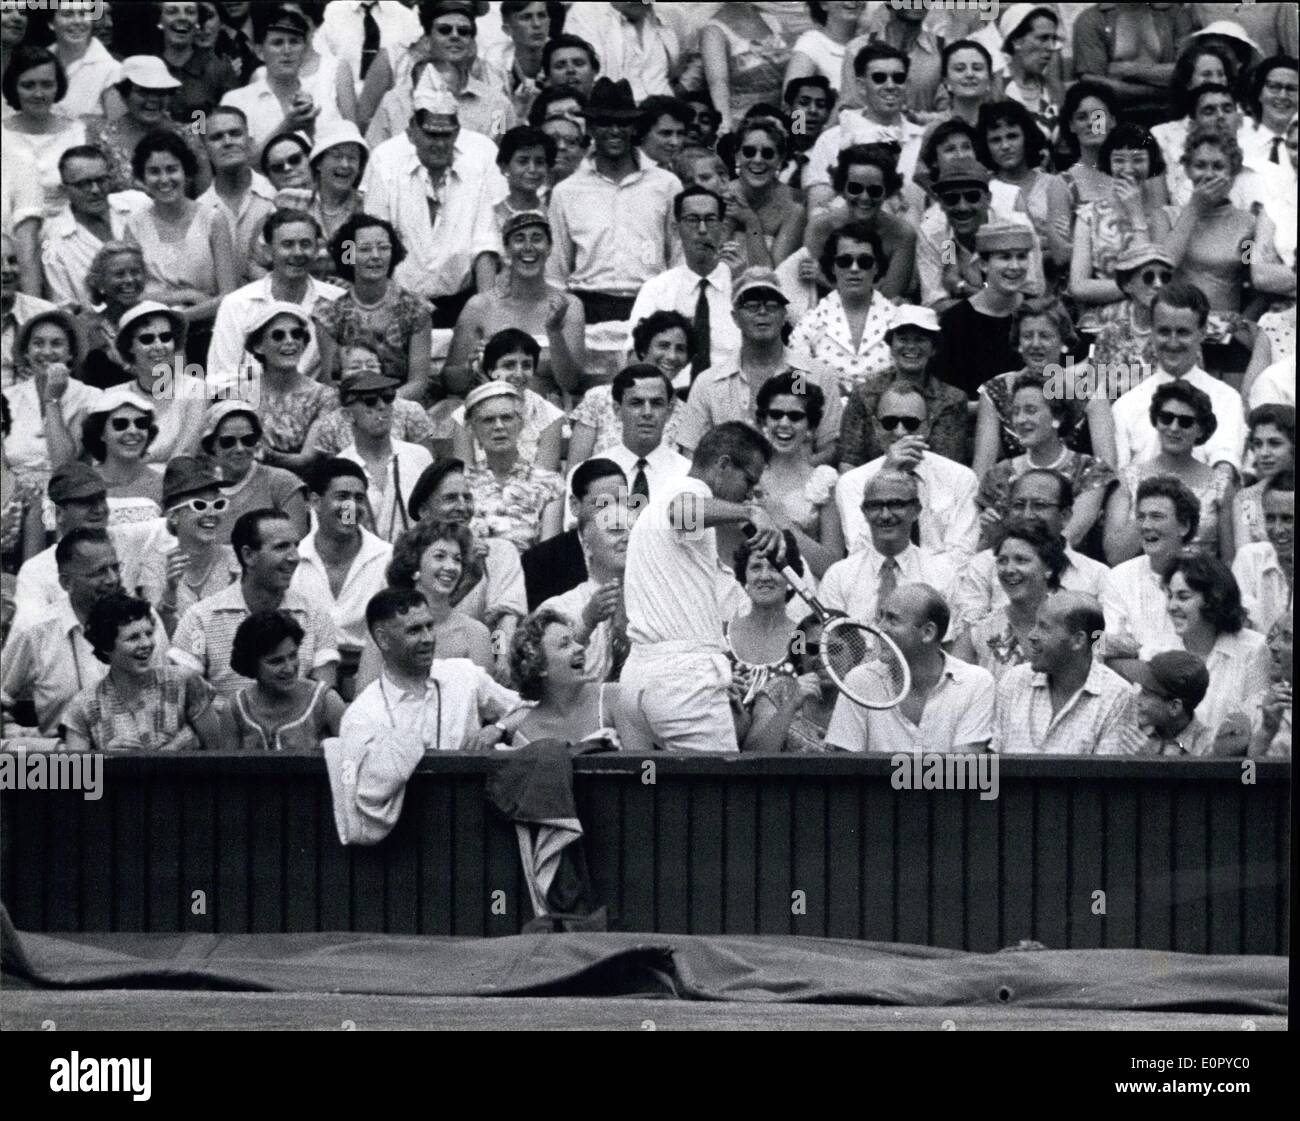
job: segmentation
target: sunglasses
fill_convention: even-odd
[[[903,513],[912,507],[916,501],[912,499],[905,500],[894,499],[892,500],[872,500],[864,501],[862,507],[865,513],[879,513],[883,512],[896,513]]]
[[[760,158],[765,161],[770,161],[776,158],[777,152],[775,148],[769,146],[741,145],[740,152],[743,158],[749,160]]]
[[[397,397],[396,390],[383,390],[377,392],[362,394],[353,394],[349,396],[348,404],[361,403],[370,408],[376,407],[381,400],[385,405],[392,405]]]
[[[444,37],[461,38],[473,38],[475,34],[475,28],[461,25],[441,25],[433,24],[433,32]]]
[[[904,86],[907,81],[907,75],[896,71],[892,71],[886,73],[874,72],[869,75],[871,81],[874,85],[881,86],[889,83],[898,86]]]
[[[209,511],[219,514],[226,510],[229,505],[229,500],[223,497],[214,499],[190,498],[176,503],[169,509],[174,510],[188,508],[197,514],[203,514]]]
[[[268,163],[268,169],[272,172],[278,173],[299,167],[305,162],[306,156],[300,152],[281,160],[274,161]]]
[[[1176,426],[1184,430],[1191,430],[1198,422],[1196,417],[1178,414],[1166,410],[1162,410],[1157,413],[1156,420],[1159,425],[1166,427]]]
[[[169,344],[174,341],[174,334],[169,331],[155,332],[137,334],[135,341],[145,345],[151,345],[155,343]]]
[[[946,206],[953,207],[964,204],[972,206],[980,204],[983,200],[985,192],[981,189],[971,189],[967,190],[940,192],[938,196],[941,203]]]
[[[855,182],[846,182],[844,192],[848,197],[855,197],[864,193],[871,199],[879,200],[885,196],[885,187],[880,184],[866,184]]]
[[[1172,271],[1161,269],[1147,269],[1141,275],[1141,279],[1145,284],[1150,285],[1154,283],[1157,278],[1163,283],[1168,284],[1172,279]]]
[[[875,256],[866,253],[852,254],[838,254],[833,260],[835,267],[842,269],[847,269],[856,263],[859,268],[865,271],[873,268],[875,264]]]
[[[878,423],[887,431],[895,431],[900,425],[907,433],[913,433],[919,430],[923,423],[923,419],[907,416],[897,416],[891,415],[878,418]]]
[[[246,448],[252,448],[256,446],[260,439],[259,435],[251,433],[242,436],[226,435],[218,437],[218,446],[225,450],[233,449],[237,445],[241,445]]]
[[[291,329],[275,328],[268,332],[269,341],[280,343],[290,339],[305,342],[309,337],[309,332],[304,328],[295,328]]]
[[[769,409],[766,414],[766,419],[773,421],[789,420],[790,422],[795,423],[802,421],[806,418],[807,414],[804,410],[791,410]]]
[[[134,418],[122,417],[115,417],[110,420],[110,424],[113,431],[121,433],[133,428],[147,432],[153,423],[150,417],[138,417]]]

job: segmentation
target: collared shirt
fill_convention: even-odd
[[[987,670],[961,661],[944,653],[944,670],[928,697],[918,726],[902,713],[900,705],[886,710],[866,709],[842,696],[837,699],[826,734],[826,744],[850,751],[902,752],[912,750],[931,752],[949,752],[981,746],[991,740],[994,723],[994,679]],[[851,670],[846,683],[851,687],[863,684],[872,672],[870,667],[860,666]]]
[[[47,311],[56,310],[57,304],[20,292],[15,292],[11,309],[0,320],[0,387],[7,389],[15,380],[13,349],[22,326],[30,319]],[[11,416],[14,403],[11,398]]]
[[[350,65],[358,94],[363,86],[362,61],[365,33],[365,9],[369,7],[379,34],[379,49],[400,50],[408,47],[422,37],[422,29],[415,11],[396,0],[385,0],[369,4],[358,0],[326,4],[323,21],[317,35],[333,55]]]
[[[217,192],[215,184],[208,187],[196,200],[199,204],[213,206],[227,220],[238,261],[242,268],[242,279],[252,281],[257,275],[253,270],[264,222],[276,209],[276,191],[269,181],[254,171],[249,186],[240,198],[237,212]]]
[[[45,223],[42,229],[42,264],[51,294],[58,303],[76,303],[89,306],[95,302],[86,284],[91,264],[104,243],[76,218],[69,207]],[[133,211],[129,200],[119,193],[108,196],[110,233],[114,241],[122,238],[127,216]]]
[[[95,685],[84,688],[65,709],[63,720],[66,746],[73,751],[105,750],[118,745],[128,749],[136,745],[145,750],[176,750],[199,747],[192,723],[210,709],[214,698],[211,688],[201,677],[174,666],[158,664],[142,682],[133,696],[122,697],[107,674]]]
[[[670,507],[679,494],[706,500],[714,496],[705,482],[689,475],[654,493],[634,522],[629,537],[624,580],[624,592],[630,641],[635,645],[656,645],[662,643],[689,643],[701,651],[708,649],[721,654],[723,647],[723,616],[718,599],[719,565],[715,529],[689,530],[675,525]],[[683,513],[689,513],[689,501],[683,504]]]
[[[921,303],[941,311],[960,298],[950,293],[944,282],[946,272],[952,268],[969,285],[972,292],[979,289],[984,282],[978,254],[964,246],[957,238],[942,207],[936,206],[924,215],[919,226],[916,248],[917,266],[921,288]],[[1041,243],[1028,215],[1022,211],[998,211],[990,204],[989,217],[1030,227],[1032,239],[1025,290],[1028,294],[1041,295],[1045,289]]]
[[[706,281],[705,296],[709,311],[709,326],[712,365],[724,365],[738,361],[742,340],[732,314],[732,276],[728,265],[720,262],[707,277],[702,277],[683,263],[650,278],[638,291],[629,320],[630,327],[657,310],[675,310],[693,322],[699,297],[701,280]],[[629,332],[628,349],[632,350],[632,340]]]
[[[415,521],[409,514],[410,497],[421,474],[434,461],[426,447],[393,438],[391,442],[392,455],[387,464],[382,480],[372,477],[370,465],[362,458],[353,442],[338,453],[339,457],[358,463],[366,473],[368,481],[368,496],[375,519],[376,532],[381,539],[391,543]]]
[[[253,150],[259,157],[264,145],[279,132],[286,117],[286,108],[267,82],[263,73],[262,77],[256,78],[247,85],[230,90],[221,97],[220,105],[237,107],[246,114]],[[316,131],[342,120],[335,97],[314,97],[319,113],[314,121]],[[299,76],[303,92],[311,94],[311,79]]]
[[[599,173],[591,160],[584,161],[574,173],[553,188],[549,213],[555,246],[547,261],[547,279],[563,288],[633,297],[645,283],[669,268],[674,251],[673,199],[683,188],[674,174],[657,167],[638,152],[638,169],[616,182]]]
[[[873,549],[855,552],[831,565],[823,576],[818,595],[823,605],[833,611],[841,611],[858,622],[875,623],[878,605],[878,594],[882,569],[888,559]],[[906,583],[924,583],[933,587],[947,600],[956,581],[957,572],[953,557],[910,544],[894,558],[898,568],[896,586]]]
[[[1205,392],[1210,398],[1218,424],[1214,434],[1192,452],[1196,459],[1211,466],[1223,462],[1240,471],[1247,432],[1242,401],[1237,391],[1198,367],[1194,367],[1180,380]],[[1112,406],[1119,467],[1155,458],[1161,450],[1158,434],[1150,419],[1150,407],[1156,389],[1176,379],[1160,367],[1142,382],[1119,397]]]
[[[1232,565],[1233,574],[1240,588],[1243,604],[1249,616],[1252,628],[1262,633],[1267,633],[1275,621],[1285,613],[1289,613],[1292,592],[1273,543],[1265,541],[1245,544],[1238,549]]]
[[[273,274],[269,274],[228,294],[219,304],[207,359],[207,380],[209,387],[215,389],[229,385],[252,372],[260,372],[260,364],[245,351],[246,336],[271,303],[277,302],[273,292]],[[297,304],[309,317],[318,302],[335,300],[344,293],[342,288],[308,277],[304,299]],[[314,332],[299,362],[299,370],[309,377],[314,377],[321,360]]]
[[[71,62],[60,58],[67,77],[67,92],[58,104],[59,111],[69,117],[77,118],[103,114],[102,98],[104,93],[123,78],[121,64],[98,39],[92,37],[82,57]]]
[[[654,495],[659,488],[685,476],[690,472],[691,461],[666,443],[662,442],[645,457],[644,470],[649,494]],[[638,461],[642,458],[621,443],[600,451],[597,457],[612,460],[623,470],[630,491],[635,479]],[[577,518],[566,506],[564,529],[568,530],[577,526]],[[574,465],[566,479],[566,493],[571,493],[572,476],[578,465]]]
[[[1284,404],[1295,408],[1296,392],[1296,354],[1292,354],[1266,367],[1254,382],[1249,395],[1249,409],[1253,410],[1263,404]]]
[[[681,418],[674,438],[680,447],[693,451],[707,431],[726,421],[743,421],[756,426],[756,397],[761,384],[752,384],[748,374],[737,364],[716,364],[697,378],[681,411]],[[816,446],[819,451],[833,447],[838,438],[843,409],[838,380],[834,375],[814,370],[804,370],[793,364],[786,368],[793,373],[803,373],[824,392],[825,404],[822,420],[816,431]]]
[[[639,102],[652,95],[669,95],[673,93],[669,78],[682,48],[677,35],[658,14],[653,3],[647,5],[649,9],[640,24],[635,24],[619,13],[611,5],[583,3],[570,6],[565,25],[565,31],[583,38],[592,45],[601,63],[601,75],[615,81],[625,79],[630,83],[634,97]]]
[[[219,57],[211,50],[194,49],[184,65],[167,64],[169,73],[182,84],[174,93],[171,102],[171,114],[174,120],[186,126],[202,119],[194,114],[207,113],[223,99],[223,95],[237,85],[240,79],[231,63]]]
[[[392,554],[392,546],[361,526],[361,545],[348,570],[337,596],[332,592],[327,567],[317,548],[317,529],[313,529],[299,544],[300,562],[289,589],[299,593],[306,602],[328,605],[335,624],[341,649],[361,650],[369,637],[364,613],[371,597],[386,586],[385,573]]]
[[[0,702],[9,707],[23,697],[31,697],[35,707],[42,736],[56,736],[66,707],[78,693],[99,683],[108,672],[108,666],[97,659],[66,594],[40,611],[23,630],[13,630],[4,648],[3,666],[0,670]],[[166,630],[155,614],[154,621],[154,652],[150,664],[165,665]]]
[[[1108,635],[1131,638],[1142,648],[1153,644],[1162,649],[1181,649],[1181,642],[1168,616],[1166,591],[1160,576],[1152,569],[1149,557],[1142,555],[1111,568],[1109,579],[1102,591],[1101,601]]]
[[[1130,683],[1099,661],[1094,661],[1081,688],[1057,710],[1053,711],[1049,675],[1025,663],[1008,670],[997,684],[995,726],[992,750],[1001,754],[1026,753],[1049,754],[1124,754],[1123,739],[1134,718],[1134,693]]]
[[[1229,714],[1245,711],[1245,699],[1267,686],[1269,681],[1269,661],[1265,637],[1256,631],[1244,628],[1234,634],[1221,633],[1204,661],[1210,677],[1209,691],[1195,711],[1195,717],[1208,727],[1217,731]],[[1174,641],[1158,640],[1144,645],[1139,655],[1144,660],[1149,660],[1154,654],[1169,650],[1184,650],[1181,638],[1175,635]]]
[[[956,566],[977,552],[979,533],[978,514],[975,499],[979,480],[969,468],[931,452],[925,452],[914,472],[918,480],[918,496],[922,506],[918,521],[922,545],[936,553],[950,553]],[[885,465],[885,456],[841,475],[836,487],[836,500],[849,550],[854,552],[871,546],[870,529],[861,508],[865,487]]]
[[[231,669],[230,658],[235,634],[240,623],[251,613],[245,600],[242,583],[236,583],[218,594],[198,602],[180,619],[173,637],[169,656],[172,662],[202,674],[220,696],[230,697],[249,684],[249,680]],[[293,616],[305,632],[299,648],[299,668],[303,676],[339,660],[338,644],[334,622],[327,610],[290,587],[278,609]]]
[[[812,149],[802,180],[804,190],[816,186],[830,186],[830,169],[836,165],[841,151],[853,145],[877,143],[894,143],[902,148],[897,170],[905,182],[910,181],[916,165],[926,127],[902,116],[896,125],[884,125],[868,119],[860,110],[846,109],[841,113],[839,124],[827,129],[819,136]]]
[[[1010,602],[996,574],[996,558],[992,549],[985,549],[975,554],[960,570],[952,599],[951,605],[966,626],[973,626]],[[1061,589],[1085,593],[1103,601],[1111,570],[1108,566],[1066,546],[1067,564],[1060,577]]]
[[[789,346],[791,353],[808,358],[798,364],[835,375],[842,395],[846,395],[870,376],[884,373],[893,363],[885,337],[892,318],[893,304],[877,289],[871,297],[861,337],[855,347],[850,326],[839,291],[832,291],[801,319],[791,335]]]
[[[481,253],[503,253],[492,209],[509,191],[495,161],[495,146],[485,138],[462,129],[456,140],[453,162],[440,186],[434,184],[405,133],[384,142],[371,153],[363,185],[366,213],[389,220],[397,229],[409,254],[394,272],[394,280],[404,288],[432,299],[465,291],[472,283],[474,262]],[[430,214],[431,195],[438,195],[436,223]]]

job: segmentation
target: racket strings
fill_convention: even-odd
[[[910,686],[910,675],[896,648],[866,626],[845,620],[829,628],[823,636],[821,653],[826,669],[838,688],[860,703],[871,705],[892,705],[903,697]]]

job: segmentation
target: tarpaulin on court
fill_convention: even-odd
[[[0,910],[4,974],[38,984],[78,988],[188,988],[257,991],[453,996],[624,995],[638,993],[701,1000],[869,1003],[912,1006],[993,1005],[1072,1009],[1286,1012],[1287,960],[1270,956],[1210,956],[1138,950],[1036,950],[982,954],[908,945],[782,936],[707,936],[619,933],[546,934],[483,938],[356,934],[40,934],[15,932],[6,911]]]

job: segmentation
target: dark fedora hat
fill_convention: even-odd
[[[583,112],[586,118],[593,121],[630,122],[637,120],[640,115],[629,81],[622,79],[616,81],[606,78],[598,78],[594,85],[587,105]]]

